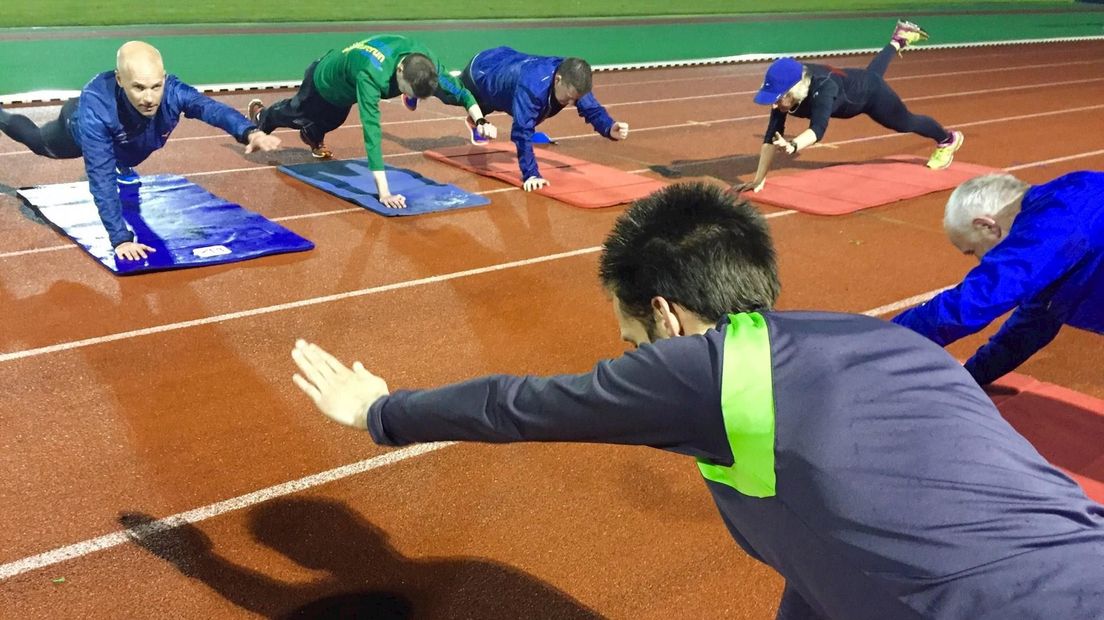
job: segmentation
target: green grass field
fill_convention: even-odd
[[[610,0],[602,4],[580,0],[560,0],[542,3],[529,0],[507,0],[496,3],[470,3],[452,0],[379,0],[372,2],[321,0],[310,2],[272,4],[257,0],[193,1],[135,0],[7,0],[0,4],[0,25],[8,27],[79,26],[222,23],[226,24],[306,22],[462,19],[520,19],[760,13],[766,10],[773,13],[833,11],[893,11],[906,15],[911,12],[942,10],[953,11],[1066,7],[1075,4],[1074,0],[1028,0],[993,2],[963,2],[959,0],[799,0],[688,0],[681,2],[666,0]]]

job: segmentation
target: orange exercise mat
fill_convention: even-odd
[[[1064,471],[1080,484],[1088,496],[1097,502],[1104,503],[1104,401],[1066,388],[1012,373],[985,389],[1006,420],[1032,444],[1050,462]]]
[[[764,187],[760,192],[743,192],[742,197],[751,201],[818,215],[840,215],[953,188],[974,177],[997,172],[997,169],[968,163],[956,162],[946,169],[933,171],[925,166],[926,160],[915,156],[892,156],[884,159],[854,164],[844,164],[767,177]]]
[[[542,177],[550,182],[549,186],[535,192],[580,208],[600,208],[632,202],[666,186],[666,183],[644,176],[589,162],[545,149],[537,149],[535,153]],[[501,180],[518,187],[522,185],[515,147],[511,144],[498,143],[484,146],[465,146],[426,151],[426,156],[469,171]]]

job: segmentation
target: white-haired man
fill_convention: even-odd
[[[1051,341],[1064,324],[1104,334],[1104,172],[1079,171],[1034,187],[1008,174],[987,175],[965,182],[952,193],[945,210],[944,227],[951,241],[964,254],[976,256],[980,262],[959,285],[896,317],[892,320],[944,345],[976,332],[1010,310],[1016,310],[997,333],[966,362],[966,369],[983,386],[1010,372]]]

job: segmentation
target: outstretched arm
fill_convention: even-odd
[[[1017,368],[1035,353],[1051,342],[1059,332],[1063,324],[1062,318],[1053,313],[1045,302],[1034,302],[1018,307],[997,333],[964,364],[966,369],[980,385],[987,385]]]
[[[217,101],[201,93],[193,87],[176,80],[172,95],[177,98],[186,117],[198,119],[210,125],[220,128],[232,136],[240,143],[246,145],[246,154],[256,150],[271,151],[279,147],[280,139],[257,130],[256,126],[237,110],[223,103]]]
[[[376,443],[393,445],[450,440],[462,440],[498,443],[528,441],[567,441],[647,445],[730,465],[733,453],[728,445],[717,386],[721,383],[710,357],[716,354],[704,338],[687,336],[650,345],[597,365],[591,373],[550,377],[488,376],[436,389],[389,393],[387,385],[358,362],[349,368],[315,345],[299,341],[291,354],[301,372],[293,379],[326,416],[343,424],[371,432]]]
[[[1066,218],[1054,214],[1044,220],[1016,220],[1007,237],[985,255],[978,266],[971,270],[959,285],[936,296],[927,302],[893,317],[893,322],[911,329],[943,346],[980,330],[1009,310],[1046,296],[1043,292],[1076,269],[1085,252],[1086,244],[1072,233],[1077,226]]]

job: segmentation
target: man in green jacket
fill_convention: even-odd
[[[447,104],[464,106],[480,134],[488,138],[496,137],[495,127],[487,123],[474,97],[456,78],[449,75],[429,49],[415,40],[399,35],[377,35],[339,50],[332,50],[307,68],[302,83],[294,96],[266,107],[257,98],[249,103],[248,116],[262,132],[269,133],[278,127],[299,128],[301,138],[318,158],[332,158],[332,153],[324,144],[324,135],[343,124],[352,106],[356,104],[360,115],[368,161],[376,181],[380,202],[390,208],[405,208],[405,197],[390,192],[384,171],[378,101],[403,95],[404,102],[435,96]]]

